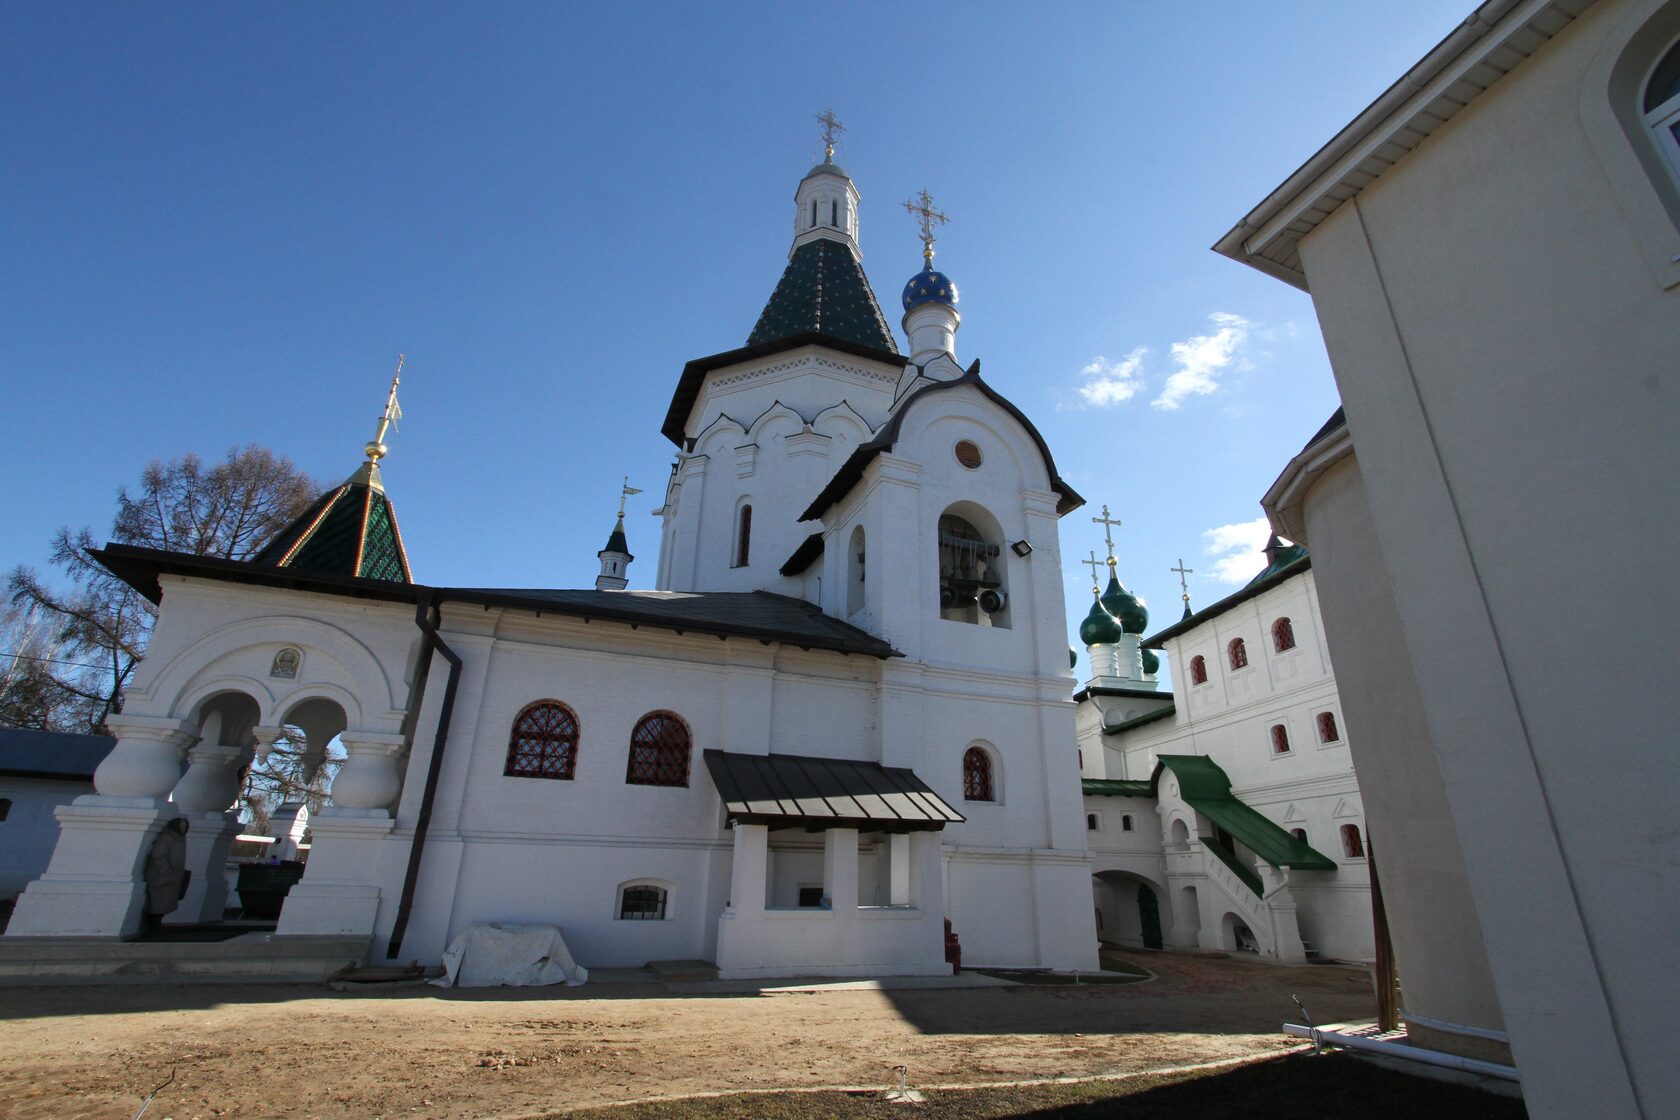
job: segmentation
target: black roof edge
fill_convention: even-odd
[[[1324,424],[1302,447],[1303,452],[1327,437],[1339,428],[1346,424],[1345,410],[1344,406],[1339,405]]]
[[[850,654],[855,653],[886,659],[905,655],[881,640],[859,641],[837,636],[829,637],[738,625],[720,626],[705,620],[652,618],[636,612],[594,608],[584,609],[558,601],[520,596],[517,591],[457,589],[301,572],[238,561],[118,544],[107,544],[103,549],[89,550],[92,557],[154,604],[161,602],[160,574],[178,574],[254,585],[407,603],[415,603],[422,592],[431,592],[439,604],[448,601],[507,606],[534,611],[655,627],[659,629],[743,637]],[[788,600],[816,610],[804,600],[760,590],[760,594]]]
[[[952,380],[935,382],[914,391],[899,406],[877,436],[858,447],[823,488],[801,516],[800,521],[817,520],[826,510],[843,499],[860,480],[869,462],[878,454],[890,451],[897,441],[904,417],[921,399],[928,395],[962,386],[972,386],[1014,418],[1031,437],[1039,450],[1051,480],[1052,489],[1058,494],[1057,515],[1062,516],[1083,505],[1085,500],[1060,477],[1048,445],[1038,430],[1020,409],[980,378],[980,359],[975,359],[961,377]]]
[[[819,332],[806,332],[692,360],[685,365],[661,429],[663,435],[677,447],[682,448],[686,424],[706,374],[713,370],[809,345],[816,345],[902,369],[907,363],[906,357],[898,353],[877,349]]]
[[[781,575],[790,577],[803,573],[824,551],[824,532],[818,531],[808,535],[783,564],[778,571]]]
[[[1169,691],[1152,690],[1148,689],[1103,686],[1098,685],[1083,688],[1074,693],[1072,699],[1076,702],[1082,701],[1092,695],[1101,696],[1114,696],[1130,698],[1159,698],[1171,701],[1174,695]]]
[[[1311,567],[1311,554],[1304,554],[1263,579],[1259,579],[1227,597],[1157,633],[1143,640],[1142,645],[1149,648],[1162,649],[1164,642],[1249,600],[1289,578]]]

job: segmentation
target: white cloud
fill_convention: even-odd
[[[1225,312],[1216,312],[1209,316],[1216,329],[1209,334],[1199,335],[1171,345],[1171,354],[1176,366],[1166,380],[1159,396],[1152,401],[1153,406],[1166,410],[1178,410],[1186,396],[1212,394],[1219,386],[1218,376],[1233,363],[1239,349],[1247,339],[1252,323],[1240,316]]]
[[[1224,583],[1238,585],[1246,583],[1265,567],[1266,559],[1263,550],[1270,536],[1271,530],[1267,518],[1263,516],[1252,521],[1225,525],[1204,531],[1204,555],[1216,558],[1211,573],[1214,578]]]
[[[1140,346],[1134,349],[1121,361],[1111,363],[1100,355],[1080,370],[1080,375],[1086,382],[1078,387],[1078,393],[1087,406],[1105,407],[1122,403],[1132,398],[1144,387],[1140,369],[1148,348]]]

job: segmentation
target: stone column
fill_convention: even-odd
[[[281,934],[373,934],[381,901],[379,882],[383,844],[396,823],[390,811],[402,791],[401,754],[404,742],[402,734],[347,730],[339,736],[348,756],[330,787],[331,804],[322,808],[311,823],[313,842],[303,879],[288,892],[277,930]]]
[[[854,913],[858,909],[859,875],[858,834],[855,828],[831,828],[824,831],[824,891],[830,901],[833,912],[839,915]]]
[[[1282,962],[1303,963],[1306,958],[1298,924],[1297,905],[1288,886],[1288,872],[1262,862],[1258,869],[1263,884],[1263,903],[1268,915],[1273,954]]]
[[[252,757],[251,747],[203,742],[188,751],[188,769],[174,789],[172,799],[190,823],[186,846],[186,866],[190,873],[187,890],[177,909],[165,918],[168,924],[194,924],[222,920],[228,893],[225,870],[229,848],[240,829],[239,815],[230,808],[238,796],[242,768]]]
[[[887,837],[889,848],[889,904],[895,906],[909,906],[914,904],[911,889],[911,845],[912,835],[907,833],[896,833]]]
[[[179,815],[177,806],[165,799],[181,777],[181,760],[186,747],[197,737],[198,728],[183,720],[120,713],[107,717],[107,725],[118,734],[118,742],[95,773],[95,792],[54,810],[61,830],[46,872],[28,886],[16,905],[6,936],[87,936],[116,938],[139,931],[144,902],[143,866],[155,836],[167,821]]]
[[[734,827],[734,846],[731,876],[731,887],[727,910],[745,914],[764,911],[767,892],[768,857],[768,826],[736,823]]]

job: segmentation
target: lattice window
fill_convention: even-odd
[[[1334,714],[1330,712],[1322,712],[1317,715],[1316,720],[1318,732],[1321,742],[1327,743],[1337,742],[1340,738],[1339,729]]]
[[[1192,658],[1190,665],[1190,682],[1192,686],[1206,684],[1208,679],[1206,661],[1203,656],[1198,655]]]
[[[994,791],[991,758],[983,748],[971,747],[965,753],[963,760],[964,799],[974,801],[994,801]]]
[[[632,736],[627,775],[627,784],[684,787],[688,786],[691,743],[689,730],[680,718],[669,712],[655,712],[643,717],[636,726]]]
[[[1291,621],[1288,617],[1280,617],[1272,624],[1272,634],[1275,651],[1280,653],[1295,648],[1296,642]]]
[[[1287,728],[1281,724],[1270,727],[1270,735],[1272,747],[1274,754],[1286,754],[1290,752],[1290,746]]]
[[[508,776],[570,780],[574,778],[579,734],[576,716],[568,707],[556,701],[541,701],[530,705],[519,714],[513,725],[504,773]]]
[[[668,896],[666,890],[657,886],[644,884],[627,886],[622,890],[618,917],[622,920],[664,920]]]
[[[1347,824],[1340,827],[1340,831],[1345,857],[1350,858],[1363,858],[1365,854],[1364,846],[1359,827],[1353,824]]]
[[[1245,642],[1242,638],[1235,638],[1228,645],[1228,656],[1231,670],[1239,670],[1248,666],[1248,659]]]

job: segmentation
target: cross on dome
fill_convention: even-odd
[[[910,213],[918,218],[921,239],[924,245],[924,258],[930,270],[935,252],[933,246],[936,240],[934,232],[937,225],[947,223],[950,219],[932,206],[933,198],[927,190],[923,188],[915,199],[903,203],[904,208]]]
[[[388,449],[383,440],[388,428],[392,427],[403,416],[397,400],[397,392],[405,356],[399,352],[399,358],[384,411],[378,421],[375,438],[365,445],[364,451],[370,463],[376,463],[388,453]]]
[[[823,126],[822,135],[825,151],[825,162],[832,162],[837,134],[846,130],[831,109],[815,115],[815,119]]]
[[[1098,560],[1093,549],[1089,554],[1090,559],[1078,563],[1090,567],[1092,571],[1093,587],[1093,593],[1098,595],[1100,586],[1099,579],[1099,570],[1103,565],[1103,561]]]
[[[1121,526],[1122,522],[1118,519],[1111,518],[1109,509],[1106,504],[1102,508],[1102,517],[1092,517],[1092,522],[1104,525],[1108,556],[1107,563],[1112,570],[1116,565],[1112,536],[1112,528]]]

